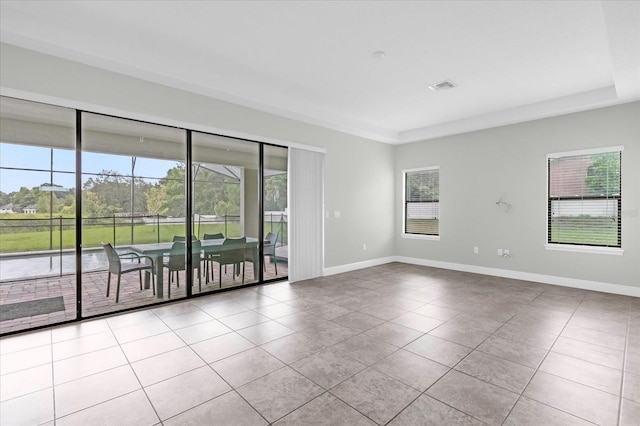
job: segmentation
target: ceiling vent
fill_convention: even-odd
[[[450,80],[446,80],[430,85],[429,88],[434,91],[439,91],[451,89],[455,87],[457,85]]]

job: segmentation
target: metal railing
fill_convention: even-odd
[[[137,214],[130,215],[114,214],[109,216],[83,217],[82,221],[83,231],[83,248],[100,247],[101,242],[110,242],[115,246],[132,244],[171,241],[174,235],[183,235],[185,219],[159,215]],[[0,255],[4,256],[29,252],[42,254],[61,253],[75,249],[75,218],[59,216],[48,218],[4,218],[0,216]],[[225,215],[220,217],[212,216],[198,216],[192,233],[200,238],[206,233],[222,232],[226,236],[240,236],[240,216]],[[271,212],[264,215],[264,233],[270,232],[279,233],[279,245],[287,245],[287,214]]]
[[[278,237],[277,244],[281,246],[288,245],[288,215],[281,213],[270,212],[264,214],[264,227],[265,233],[268,232],[277,233]]]

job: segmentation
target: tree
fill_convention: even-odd
[[[117,172],[108,170],[103,170],[95,177],[89,178],[83,185],[83,190],[89,190],[101,199],[101,201],[107,208],[107,213],[128,212],[146,212],[147,210],[145,193],[150,185],[140,178],[134,178],[134,207],[131,206],[131,177],[124,176]]]
[[[592,195],[602,195],[607,196],[620,194],[620,154],[616,152],[611,152],[592,156],[591,163],[587,169],[585,183],[589,189]]]
[[[185,169],[184,164],[178,163],[176,166],[168,170],[165,178],[161,179],[160,184],[166,188],[167,199],[165,206],[167,215],[175,217],[181,217],[185,216]]]
[[[147,205],[147,210],[150,214],[159,215],[166,215],[168,211],[168,203],[167,205],[168,198],[167,193],[166,186],[159,184],[149,188],[145,194]]]
[[[75,216],[75,200],[73,204],[74,205],[63,205],[59,212],[61,216]]]
[[[241,202],[240,197],[240,183],[236,181],[232,181],[234,182],[229,182],[223,186],[223,199],[227,202],[228,206],[228,215],[236,215],[236,216],[240,214],[240,206]]]
[[[283,211],[287,206],[287,175],[284,174],[267,177],[265,181],[264,210],[267,211]]]
[[[64,207],[71,207],[75,208],[75,190],[71,187],[70,191],[64,199]]]
[[[11,202],[10,199],[10,195],[1,191],[0,192],[0,206],[8,204]]]
[[[102,202],[101,198],[90,190],[84,190],[82,194],[82,203],[83,217],[90,218],[99,217],[104,216],[109,213],[107,206]]]
[[[406,197],[408,201],[420,202],[421,201],[437,201],[439,198],[439,173],[435,173],[430,170],[425,170],[423,171],[407,173],[407,192]]]
[[[195,214],[239,215],[240,197],[239,183],[234,179],[197,165],[193,171],[194,180],[192,185],[193,189],[194,209]],[[166,175],[158,184],[163,187],[166,192],[166,198],[162,210],[167,215],[177,217],[185,216],[185,167],[183,163],[179,163],[174,167],[168,170]]]
[[[38,213],[55,213],[59,211],[62,205],[62,203],[56,195],[57,194],[38,190],[33,192],[37,194],[37,199],[36,204]],[[50,208],[52,204],[52,210]]]
[[[239,216],[240,212],[239,205],[226,201],[222,200],[216,204],[215,211],[216,216]]]
[[[194,213],[207,215],[215,213],[215,207],[219,200],[225,199],[224,191],[224,187],[227,177],[223,175],[200,166],[194,166],[194,180],[193,184],[194,196]]]
[[[89,178],[83,185],[83,194],[90,193],[90,195],[83,197],[83,202],[96,203],[94,204],[101,207],[98,209],[93,209],[93,204],[91,208],[94,212],[101,211],[97,216],[129,210],[130,190],[129,183],[126,178],[117,172],[108,170],[102,170],[98,176]],[[94,216],[93,214],[88,214],[88,209],[85,209],[83,204],[83,211],[85,216]]]
[[[238,181],[227,178],[226,183],[219,185],[221,192],[219,201],[217,201],[214,209],[217,216],[240,216],[240,185]]]
[[[37,204],[37,195],[35,194],[36,186],[31,190],[25,187],[21,187],[18,192],[14,192],[10,194],[11,202],[14,204],[13,209],[16,212],[22,212],[23,209]]]

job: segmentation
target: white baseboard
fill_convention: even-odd
[[[324,268],[323,271],[323,276],[327,276],[361,269],[369,267],[376,266],[397,261],[396,257],[387,257],[375,259],[354,263],[334,267]]]
[[[362,269],[367,267],[376,266],[392,262],[397,262],[473,273],[542,283],[602,292],[635,297],[640,297],[640,287],[635,287],[623,285],[555,276],[525,272],[493,268],[449,262],[399,256],[393,256],[332,267],[324,269],[324,276]]]

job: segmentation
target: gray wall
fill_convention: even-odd
[[[396,224],[396,255],[468,265],[640,287],[640,102],[622,105],[398,146],[395,151]],[[622,184],[623,189],[622,242],[624,254],[620,256],[545,250],[546,234],[546,154],[551,153],[623,145]],[[440,165],[440,185],[441,241],[402,239],[402,169]],[[512,207],[508,213],[495,204],[503,194]],[[497,257],[497,248],[510,249],[512,258]],[[481,253],[473,255],[473,246],[479,247]]]
[[[325,166],[325,207],[332,214],[325,222],[325,268],[393,256],[393,179],[392,146],[228,103],[193,93],[175,89],[35,52],[3,43],[0,47],[0,73],[3,87],[140,114],[252,135],[319,147],[326,149]],[[332,218],[334,210],[342,212],[339,219]],[[367,251],[362,250],[362,243],[367,243]]]
[[[392,146],[175,89],[4,44],[0,48],[0,73],[3,87],[167,119],[319,147],[326,150],[325,169],[325,268],[400,256],[640,287],[640,145],[640,102],[398,146]],[[548,251],[544,249],[546,226],[546,153],[623,145],[623,256]],[[401,170],[432,165],[441,166],[441,241],[410,240],[401,238],[402,208],[402,185]],[[495,204],[503,193],[513,206],[509,213],[502,212]],[[513,257],[506,259],[495,256],[496,248],[510,248]],[[473,246],[480,246],[480,254],[473,255]],[[340,211],[340,218],[334,218],[334,211]]]

